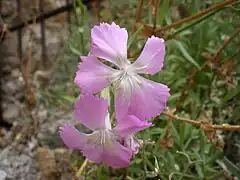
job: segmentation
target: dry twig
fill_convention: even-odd
[[[205,120],[197,121],[189,119],[176,116],[175,116],[170,113],[166,112],[162,112],[162,114],[167,115],[167,116],[172,118],[173,119],[180,121],[182,121],[186,123],[191,124],[195,126],[200,126],[200,128],[206,131],[209,130],[226,130],[231,131],[240,130],[240,125],[226,125],[228,124],[220,125],[214,125],[210,123],[211,122]]]
[[[194,15],[190,16],[178,21],[167,26],[166,26],[159,28],[156,29],[156,32],[163,31],[165,31],[174,27],[178,26],[182,24],[193,20],[203,16],[204,15],[212,11],[223,7],[238,1],[239,0],[229,0],[221,3],[219,3],[208,8],[203,10],[200,12]]]
[[[157,22],[157,18],[158,8],[160,4],[160,0],[157,0],[155,4],[155,6],[153,10],[153,15],[154,19],[153,24],[153,29],[155,33]]]
[[[136,31],[137,25],[135,24],[138,24],[140,20],[142,12],[143,6],[143,4],[144,0],[140,0],[139,5],[137,12],[136,19],[135,18],[134,32]]]

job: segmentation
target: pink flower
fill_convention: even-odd
[[[132,134],[124,137],[124,143],[123,141],[124,146],[128,147],[128,148],[132,149],[132,151],[134,155],[138,153],[140,148],[142,147],[143,143],[143,141],[138,139],[133,135],[135,134]]]
[[[130,147],[126,147],[120,143],[121,139],[124,137],[151,126],[149,122],[140,120],[134,116],[128,116],[122,120],[118,121],[118,125],[112,130],[108,110],[108,104],[107,100],[97,97],[89,95],[85,95],[80,97],[80,99],[76,101],[74,115],[76,120],[79,120],[83,125],[92,130],[92,134],[85,134],[78,131],[75,127],[68,123],[64,125],[64,127],[60,128],[60,136],[64,143],[68,148],[73,149],[81,150],[83,154],[88,159],[97,163],[105,163],[110,166],[116,168],[129,166],[130,160],[134,153],[133,149]]]
[[[112,84],[114,85],[116,91],[115,94],[115,109],[117,118],[120,119],[124,117],[128,114],[133,115],[143,120],[148,119],[160,114],[165,109],[167,100],[169,96],[169,88],[165,85],[148,80],[139,75],[142,74],[148,74],[153,75],[162,69],[165,53],[165,44],[163,39],[152,36],[152,37],[148,39],[141,54],[135,62],[131,64],[127,57],[127,44],[128,34],[126,29],[120,27],[114,23],[110,25],[106,23],[101,23],[100,26],[95,26],[91,31],[92,44],[91,51],[88,56],[82,56],[81,58],[83,62],[79,64],[77,73],[74,81],[80,88],[83,94],[92,94],[100,92],[104,88]],[[117,67],[115,69],[102,63],[98,58],[100,58]]]

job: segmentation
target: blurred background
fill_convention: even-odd
[[[0,95],[0,180],[44,180],[95,179],[103,180],[108,179],[115,180],[120,179],[203,180],[240,180],[240,62],[240,0],[85,0],[0,0],[0,75],[1,84]],[[78,88],[72,83],[81,55],[88,55],[90,43],[90,29],[101,22],[114,22],[128,30],[129,36],[133,42],[128,52],[129,58],[137,59],[148,37],[152,35],[164,38],[166,42],[166,53],[163,70],[155,75],[146,77],[157,82],[163,83],[169,86],[171,90],[171,95],[168,101],[168,110],[152,120],[154,126],[136,135],[145,141],[140,152],[133,159],[130,166],[124,169],[114,169],[86,161],[79,151],[70,152],[62,143],[58,134],[58,128],[66,122],[71,121],[77,125],[72,118],[73,105],[80,92]]]

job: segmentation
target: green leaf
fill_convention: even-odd
[[[64,96],[63,95],[63,99],[64,99],[70,102],[70,103],[74,103],[75,101],[75,97],[71,96],[66,96],[68,95]]]
[[[152,135],[160,134],[164,133],[164,129],[156,127],[157,128],[152,128],[150,132],[148,132]]]
[[[240,86],[238,87],[237,88],[230,91],[223,97],[223,103],[227,102],[228,101],[238,94],[240,93]]]
[[[184,133],[185,131],[185,123],[181,122],[180,125],[180,136],[179,134],[180,138],[180,143],[183,147],[184,143],[185,137],[184,139],[185,135]]]
[[[169,0],[164,0],[162,4],[161,5],[161,6],[158,11],[157,24],[159,25],[163,25],[163,21],[166,13],[169,8]]]
[[[233,175],[234,175],[238,177],[240,177],[240,168],[235,165],[225,157],[224,158],[224,163]]]
[[[142,32],[143,28],[143,26],[140,26],[136,32],[129,38],[127,46],[129,50],[129,48],[130,48],[132,44],[140,34]]]
[[[180,51],[187,61],[188,61],[197,68],[200,69],[200,66],[190,55],[181,42],[174,40],[172,40],[176,46]]]
[[[176,101],[179,97],[180,99],[181,93],[182,92],[177,92],[177,93],[171,95],[168,99],[168,101]]]
[[[81,56],[82,54],[82,53],[72,46],[70,46],[70,49],[72,53],[78,56]]]
[[[179,61],[183,63],[185,62],[184,58],[183,58],[178,55],[170,54],[172,55],[167,56],[167,60],[170,61],[179,62]]]
[[[205,144],[205,136],[203,131],[201,131],[199,132],[200,136],[200,150],[201,158],[202,158],[204,154]]]
[[[98,168],[97,175],[97,179],[101,180],[105,180],[109,179],[109,176],[107,172],[106,171],[107,167],[103,166],[105,165],[100,165]]]
[[[200,179],[204,179],[204,175],[202,167],[203,166],[199,164],[195,164],[196,170],[198,174]]]

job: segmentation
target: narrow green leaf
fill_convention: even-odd
[[[72,53],[78,56],[81,56],[82,54],[82,53],[72,46],[70,46],[70,49]]]
[[[70,103],[74,103],[75,101],[75,97],[71,96],[66,96],[68,95],[64,96],[63,95],[63,99],[64,99],[70,102]]]
[[[235,96],[240,93],[240,87],[239,87],[235,89],[233,89],[233,90],[228,92],[223,98],[223,102],[226,102],[231,99]]]
[[[127,48],[128,46],[128,50],[130,48],[132,44],[140,34],[142,32],[143,28],[143,26],[140,26],[136,32],[129,38]]]
[[[224,158],[224,163],[233,175],[234,175],[238,177],[240,177],[240,168],[235,165],[225,157]]]
[[[203,158],[205,146],[205,137],[204,132],[201,131],[199,132],[200,136],[200,150],[201,158]]]
[[[169,0],[164,0],[162,4],[161,5],[161,6],[158,11],[157,24],[159,25],[163,25],[163,21],[166,13],[169,8]]]
[[[192,64],[197,68],[200,69],[200,66],[190,55],[181,42],[174,40],[173,40],[175,44],[182,54],[186,59],[188,61]]]
[[[204,174],[202,169],[202,165],[198,164],[195,164],[196,170],[200,179],[204,179]]]
[[[185,123],[181,122],[180,125],[180,136],[179,134],[180,138],[180,143],[183,148],[185,137],[184,139],[185,135]]]

